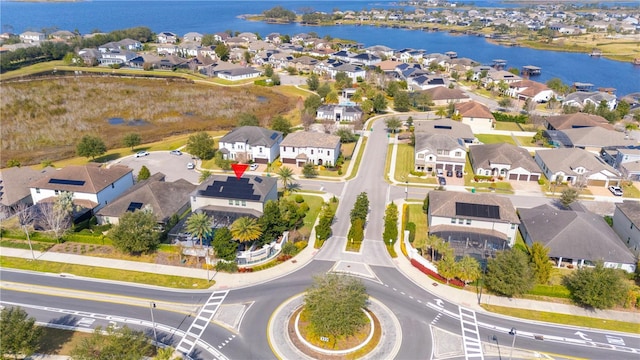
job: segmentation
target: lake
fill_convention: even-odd
[[[181,35],[193,31],[205,34],[228,30],[256,32],[264,36],[272,32],[293,35],[298,33],[314,31],[322,37],[328,35],[334,37],[354,40],[368,46],[379,44],[398,49],[408,47],[425,50],[430,53],[457,52],[459,57],[468,57],[484,64],[491,64],[493,59],[507,59],[507,68],[534,65],[542,68],[542,74],[532,79],[543,83],[552,78],[559,78],[565,83],[584,82],[593,84],[597,87],[616,87],[618,96],[640,91],[640,66],[601,58],[594,58],[582,53],[554,52],[517,47],[510,47],[491,44],[481,37],[434,32],[362,26],[338,26],[312,27],[295,24],[271,24],[242,20],[239,15],[250,13],[257,14],[278,5],[297,12],[310,7],[316,10],[329,12],[335,9],[356,11],[375,8],[399,8],[394,2],[348,1],[127,1],[51,2],[20,2],[0,1],[0,12],[2,16],[2,30],[18,33],[29,30],[38,31],[47,28],[77,30],[84,34],[97,30],[106,32],[138,26],[147,26],[154,32],[169,31]],[[475,1],[476,6],[508,6],[495,1]],[[518,4],[509,3],[510,8]]]

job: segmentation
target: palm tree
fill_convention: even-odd
[[[196,213],[189,217],[186,222],[186,230],[194,236],[199,239],[199,245],[202,246],[202,239],[206,237],[210,237],[214,231],[211,226],[212,220],[206,213],[202,212],[203,213]]]
[[[447,115],[447,111],[445,107],[439,107],[436,112],[435,114],[441,118]]]
[[[230,229],[233,238],[241,242],[250,242],[255,240],[259,238],[262,234],[262,230],[256,219],[247,217],[240,217],[231,224]]]
[[[282,166],[278,171],[277,175],[279,176],[281,181],[282,181],[284,190],[285,194],[293,181],[293,171],[289,168],[285,166]]]
[[[481,273],[480,266],[477,260],[471,256],[465,255],[459,262],[459,278],[466,284],[475,281],[480,278]]]

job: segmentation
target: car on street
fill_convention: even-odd
[[[187,169],[191,170],[195,168],[195,164],[191,162],[190,161],[187,165]]]
[[[145,151],[140,151],[135,154],[136,159],[137,158],[147,156],[149,155],[149,152]]]
[[[623,194],[623,193],[622,189],[618,186],[609,186],[609,189],[613,195],[618,196],[622,196]]]
[[[438,176],[438,181],[441,186],[445,186],[446,184],[446,178],[441,176],[439,178]]]
[[[259,165],[256,163],[254,163],[250,165],[250,170],[252,171],[256,171],[258,169]]]
[[[178,155],[178,156],[182,155],[182,152],[179,150],[173,150],[169,152],[171,153],[169,154],[174,155]]]

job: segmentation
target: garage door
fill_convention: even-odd
[[[526,174],[520,174],[519,177],[519,179],[517,180],[522,181],[527,181],[528,179],[528,175]]]
[[[517,180],[518,178],[518,174],[509,174],[509,180]]]
[[[254,158],[254,162],[262,164],[267,164],[268,162],[266,158]]]
[[[296,159],[294,158],[285,158],[281,160],[283,161],[281,162],[289,164],[294,164],[296,163]]]
[[[588,180],[587,185],[590,186],[604,186],[606,185],[606,181],[604,180]]]
[[[539,179],[539,175],[534,175],[533,173],[530,177],[530,181],[536,181],[536,183]]]

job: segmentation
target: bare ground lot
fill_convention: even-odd
[[[122,138],[129,133],[137,133],[141,135],[143,143],[156,141],[168,136],[202,130],[226,130],[236,126],[238,114],[246,112],[255,114],[266,127],[275,115],[284,115],[295,107],[297,100],[266,88],[252,86],[230,87],[199,85],[186,80],[166,79],[137,79],[106,76],[73,77],[45,79],[15,82],[3,82],[0,100],[0,116],[2,123],[0,130],[0,163],[3,167],[9,159],[17,159],[24,165],[67,158],[74,155],[76,141],[86,134],[99,135],[109,148],[122,146]],[[108,121],[112,118],[122,119],[121,124],[113,124]]]

